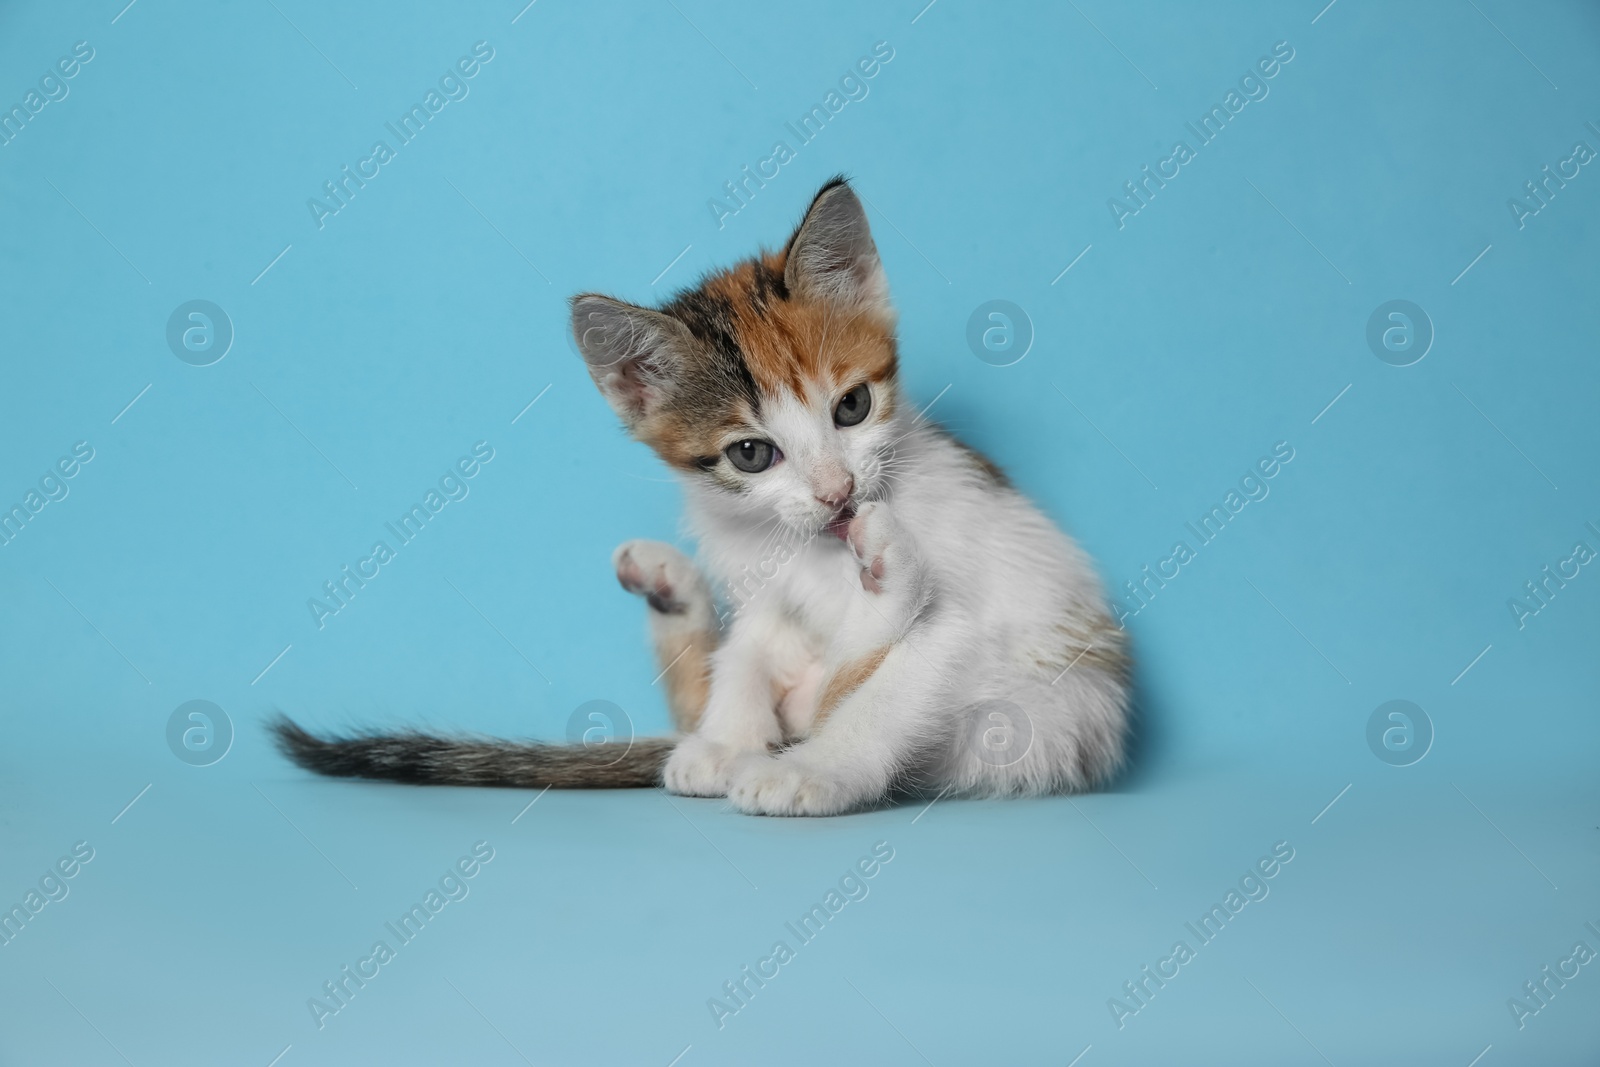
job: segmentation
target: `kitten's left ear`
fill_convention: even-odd
[[[835,178],[820,189],[786,249],[784,280],[790,290],[802,296],[829,300],[891,315],[887,282],[862,204],[845,179]]]
[[[571,302],[571,329],[591,376],[607,401],[631,431],[665,402],[676,375],[682,353],[692,344],[688,330],[677,318],[593,293],[576,295]]]

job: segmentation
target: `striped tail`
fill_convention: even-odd
[[[301,767],[322,775],[387,780],[413,784],[532,788],[639,788],[660,786],[662,768],[678,739],[669,737],[636,738],[631,741],[593,746],[444,738],[413,731],[328,738],[315,736],[281,714],[267,725],[284,755]]]

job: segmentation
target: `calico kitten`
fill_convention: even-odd
[[[876,804],[898,788],[978,797],[1080,791],[1106,781],[1121,764],[1127,730],[1128,668],[1124,633],[1109,617],[1096,577],[1083,554],[988,461],[915,412],[898,387],[895,323],[884,272],[860,201],[843,178],[823,186],[787,246],[714,274],[654,311],[590,293],[572,300],[572,327],[591,376],[626,428],[678,474],[704,569],[663,542],[628,541],[613,556],[621,585],[643,597],[678,737],[635,740],[628,749],[446,739],[411,733],[323,740],[280,718],[273,726],[289,758],[316,772],[424,783],[560,787],[664,785],[671,793],[726,798],[741,812],[778,815],[830,815]]]

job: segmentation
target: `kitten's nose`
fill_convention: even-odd
[[[814,486],[814,496],[822,504],[836,510],[845,506],[850,500],[855,487],[853,476],[846,473]]]

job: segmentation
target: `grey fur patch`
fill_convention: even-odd
[[[723,414],[730,393],[741,396],[757,414],[761,408],[761,397],[735,336],[733,306],[726,298],[706,293],[702,287],[680,291],[660,311],[680,321],[701,346],[681,369],[673,399],[674,406],[700,421],[713,421]]]

